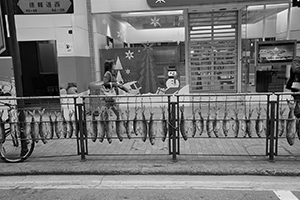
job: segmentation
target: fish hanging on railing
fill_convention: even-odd
[[[37,121],[35,121],[35,110],[31,111],[33,112],[29,111],[28,112],[31,116],[31,124],[30,122],[31,130],[31,137],[33,140],[33,142],[34,140],[37,144],[39,140],[38,133],[39,135],[39,125]]]
[[[112,113],[113,112],[110,107],[109,109],[108,109],[104,112],[104,116],[106,116],[103,118],[107,119],[107,126],[106,133],[106,137],[109,143],[112,143],[112,137],[116,132],[116,124],[114,119],[113,121],[112,117],[111,119]]]
[[[218,119],[218,113],[220,109],[221,108],[216,107],[215,110],[215,116],[212,123],[213,123],[213,132],[215,136],[215,137],[219,137],[219,132],[221,128],[220,123]]]
[[[54,122],[54,127],[56,136],[58,139],[63,135],[61,135],[63,131],[63,122],[57,118],[62,114],[59,112],[54,112],[55,117]]]
[[[261,112],[262,108],[260,107],[258,107],[257,110],[257,119],[255,121],[255,130],[258,137],[261,138],[264,130],[264,122],[261,118]]]
[[[245,129],[246,127],[245,132],[244,138],[245,137],[248,135],[250,139],[252,136],[252,129],[253,125],[252,125],[253,123],[251,118],[252,118],[253,109],[249,109],[248,118],[246,115],[245,118],[245,123],[246,126]]]
[[[138,112],[139,108],[137,107],[135,107],[135,115],[133,121],[133,129],[136,136],[138,135],[138,128],[139,130],[138,123],[139,125],[138,116]]]
[[[120,112],[122,111],[118,109],[118,111],[116,121],[116,133],[119,140],[121,143],[123,140],[123,134],[124,134],[126,130],[125,129],[124,122],[121,118],[121,114],[122,115],[124,114]]]
[[[140,125],[140,133],[142,136],[142,141],[145,142],[147,138],[148,129],[147,125],[147,121],[145,115],[145,106],[143,106],[141,110],[142,114],[142,120],[139,122],[141,122]]]
[[[149,140],[151,145],[154,145],[155,143],[155,128],[157,128],[153,125],[155,125],[153,118],[154,112],[152,111],[150,111],[149,126],[149,131],[148,129],[149,136]]]
[[[239,113],[239,109],[237,108],[233,110],[234,112],[235,118],[233,118],[234,122],[233,120],[232,128],[234,135],[235,138],[237,138],[239,133],[240,125],[239,116],[238,118]]]
[[[230,129],[230,118],[228,114],[228,110],[227,107],[224,111],[224,117],[222,122],[222,126],[223,132],[225,137],[227,137]]]
[[[199,130],[199,135],[201,136],[203,134],[204,130],[204,119],[201,112],[201,108],[200,105],[198,111],[199,119],[196,120],[196,125],[198,132]]]
[[[130,120],[130,110],[128,109],[129,110],[125,110],[126,115],[126,119],[124,119],[124,125],[126,134],[128,138],[128,139],[132,139],[131,138],[132,124]]]
[[[40,110],[42,111],[38,110],[39,118],[39,134],[41,139],[44,144],[46,144],[47,143],[46,138],[47,132],[47,128],[46,124],[43,120],[43,115],[45,111],[45,109]]]
[[[294,104],[288,100],[287,101],[289,109],[288,117],[286,125],[286,136],[288,144],[291,146],[294,144],[296,132],[296,121],[294,115]]]
[[[25,130],[24,128],[26,136],[30,136],[31,138],[31,123],[30,125],[31,121],[31,117],[28,111],[26,110],[22,111],[24,112],[25,118]]]
[[[214,130],[213,121],[210,117],[211,113],[211,110],[209,106],[208,110],[206,124],[206,129],[208,137],[211,137]]]
[[[98,111],[93,112],[95,113],[92,113],[91,124],[92,128],[91,126],[91,139],[94,143],[97,139],[98,129],[98,122],[96,118],[96,113],[98,114]]]
[[[165,106],[161,106],[162,114],[162,124],[161,122],[162,130],[162,141],[164,142],[166,140],[168,132],[168,125],[167,120],[165,114]]]
[[[1,112],[0,110],[0,143],[4,143],[5,141],[6,136],[5,135],[5,123],[2,118],[4,111],[3,109]]]
[[[190,125],[192,125],[191,129],[192,135],[192,137],[195,137],[197,130],[197,123],[195,113],[197,112],[194,110],[192,110],[192,124]]]
[[[285,125],[286,121],[284,118],[284,113],[286,109],[285,107],[284,110],[281,106],[279,113],[279,119],[278,123],[279,123],[278,127],[279,137],[282,137],[283,136],[286,129]]]
[[[71,111],[70,109],[69,114],[69,120],[67,122],[67,127],[68,137],[71,138],[72,138],[72,137],[74,133],[74,129],[72,117],[74,115],[75,111]]]
[[[55,134],[55,125],[53,124],[55,124],[52,118],[51,113],[47,113],[47,115],[49,119],[49,130],[50,128],[49,132],[50,134],[49,139],[53,139]]]
[[[12,137],[12,141],[14,146],[17,147],[19,146],[18,135],[17,119],[17,115],[15,110],[10,110],[12,111],[8,112],[10,128],[11,135]]]
[[[106,111],[102,110],[100,111],[99,112],[99,120],[97,124],[97,129],[99,134],[98,134],[99,136],[98,137],[100,142],[102,143],[104,141],[106,130],[105,131],[107,121],[105,121],[104,116],[104,112]]]
[[[64,111],[63,110],[61,115],[62,117],[62,126],[63,124],[62,128],[63,126],[62,133],[65,139],[66,137],[67,139],[68,126],[67,128],[68,124],[67,121],[64,115]]]
[[[180,131],[182,136],[185,141],[188,139],[188,132],[187,128],[190,128],[188,127],[187,127],[186,122],[184,116],[184,106],[183,104],[180,108],[181,115],[180,120],[180,126],[179,124],[180,128]]]

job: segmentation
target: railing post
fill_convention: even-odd
[[[171,124],[172,128],[170,129],[172,129],[171,134],[172,132],[172,159],[175,163],[177,161],[176,154],[177,154],[176,143],[177,136],[176,133],[176,118],[175,120],[176,114],[175,115],[176,107],[176,103],[172,102],[171,105]]]
[[[85,147],[84,134],[83,119],[82,115],[83,117],[83,104],[81,103],[82,104],[77,104],[79,118],[78,122],[79,126],[79,130],[80,136],[79,134],[80,138],[79,136],[80,149],[81,161],[86,161],[85,154]]]
[[[275,123],[275,107],[277,102],[276,101],[272,101],[270,102],[271,108],[270,118],[269,137],[270,141],[269,152],[269,160],[274,161],[274,139]]]

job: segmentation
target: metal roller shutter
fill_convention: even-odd
[[[236,92],[237,78],[237,38],[238,13],[235,11],[228,11],[224,12],[196,13],[188,13],[189,33],[189,43],[188,41],[189,49],[189,59],[190,91],[191,93],[208,92]]]

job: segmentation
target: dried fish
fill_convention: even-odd
[[[192,120],[192,128],[191,126],[192,130],[191,129],[192,132],[192,137],[195,137],[197,129],[196,123],[197,125],[196,121],[195,112],[197,112],[193,110],[192,113],[192,117],[193,115]]]
[[[279,126],[278,125],[279,131],[278,129],[279,135],[279,137],[282,137],[284,134],[286,127],[285,129],[285,124],[286,120],[284,118],[284,113],[286,109],[285,107],[283,110],[281,106],[280,111]]]
[[[9,118],[10,130],[12,138],[13,144],[16,147],[20,146],[19,145],[18,136],[17,121],[17,117],[15,112],[16,112],[15,110],[11,110],[8,114]]]
[[[68,137],[71,138],[72,138],[74,131],[74,129],[72,117],[74,115],[74,111],[69,111],[69,121],[67,121],[67,129]]]
[[[41,139],[44,144],[47,144],[46,137],[47,133],[47,129],[45,128],[47,128],[45,122],[43,120],[43,116],[45,109],[40,110],[42,111],[38,111],[40,117],[39,118],[39,134]]]
[[[233,119],[234,121],[232,125],[232,129],[234,133],[234,135],[237,139],[239,133],[240,123],[238,116],[239,112],[239,109],[234,109],[235,118]]]
[[[155,143],[155,129],[154,124],[155,124],[153,119],[153,115],[154,115],[153,111],[150,112],[149,127],[149,132],[148,130],[149,134],[149,138],[151,145],[154,145]]]
[[[47,113],[47,114],[49,118],[49,122],[50,136],[50,137],[48,138],[53,139],[55,132],[55,124],[52,118],[51,113]]]
[[[33,140],[33,142],[34,140],[37,144],[39,140],[38,138],[40,137],[38,137],[39,131],[39,124],[36,120],[35,122],[35,110],[31,111],[33,112],[28,111],[31,116],[31,124],[30,122],[31,130],[31,137]]]
[[[5,110],[1,111],[0,112],[0,143],[4,143],[5,141],[6,136],[5,133],[5,123],[2,118],[4,111]]]
[[[206,123],[206,128],[208,137],[211,137],[214,130],[213,121],[211,118],[210,120],[211,110],[212,109],[208,108],[208,111]]]
[[[291,146],[294,144],[296,132],[296,121],[294,115],[294,104],[288,100],[287,101],[289,109],[288,117],[286,125],[286,136],[288,144]]]
[[[62,128],[62,133],[65,139],[66,137],[67,139],[68,128],[68,124],[64,115],[64,112],[62,112],[62,126],[63,130]]]
[[[25,132],[26,136],[30,135],[31,133],[31,127],[30,122],[31,124],[30,118],[31,120],[29,112],[25,110],[24,112],[25,118]]]
[[[199,117],[200,118],[196,120],[196,125],[198,132],[199,130],[199,135],[201,136],[203,134],[204,130],[204,119],[201,112],[201,107],[198,112]]]
[[[142,117],[140,129],[140,132],[142,136],[142,141],[145,142],[147,138],[148,129],[147,125],[147,121],[145,115],[145,105],[142,109]]]
[[[255,122],[255,130],[258,137],[261,138],[262,136],[262,134],[264,130],[263,120],[261,118],[261,110],[262,108],[260,107],[258,108],[257,109],[257,118]]]
[[[250,139],[252,136],[252,123],[251,119],[253,111],[253,109],[251,109],[250,111],[249,109],[248,117],[245,116],[245,122],[246,126],[244,138],[245,137],[248,135]]]
[[[130,110],[125,110],[126,115],[126,119],[124,121],[125,131],[128,138],[129,139],[131,139],[131,131],[132,127],[130,119]]]
[[[180,131],[182,136],[185,141],[188,139],[188,132],[186,128],[189,128],[186,126],[186,122],[184,116],[184,106],[183,104],[180,108],[181,115],[180,122]]]
[[[96,118],[96,114],[94,112],[92,115],[92,119],[91,126],[92,124],[91,137],[92,141],[95,142],[97,138],[98,130],[97,123],[98,123]]]
[[[223,132],[225,136],[226,137],[227,137],[230,129],[230,119],[228,115],[228,109],[225,109],[224,113],[224,117],[222,122],[222,126]]]
[[[138,109],[140,108],[136,107],[135,108],[135,115],[133,121],[133,129],[135,134],[138,135]]]
[[[120,114],[121,111],[119,109],[116,121],[116,133],[119,140],[121,143],[123,140],[123,136],[122,136],[126,130],[125,131],[124,121],[121,120],[121,116],[119,115],[124,115],[122,114],[124,113]]]
[[[165,107],[163,106],[161,106],[162,112],[162,121],[161,126],[162,124],[162,130],[161,128],[162,132],[162,141],[164,142],[166,140],[168,132],[168,125],[165,114]]]
[[[114,133],[115,135],[116,129],[116,124],[114,120],[110,119],[111,113],[112,112],[111,109],[109,109],[104,112],[105,114],[105,119],[107,119],[107,126],[106,137],[109,143],[113,142],[112,141],[112,137]]]
[[[98,129],[97,127],[99,135],[99,137],[98,135],[99,141],[102,143],[103,142],[105,137],[105,133],[106,123],[107,123],[104,119],[104,111],[101,111],[100,113],[100,117],[99,121],[97,125],[98,125]]]
[[[221,128],[220,123],[218,119],[218,113],[220,109],[221,108],[216,108],[215,115],[213,122],[213,131],[215,136],[218,137],[219,137],[219,131]]]
[[[63,125],[61,120],[58,120],[58,116],[59,117],[61,113],[59,112],[54,112],[55,118],[54,123],[54,127],[55,133],[57,138],[60,138],[63,130]]]

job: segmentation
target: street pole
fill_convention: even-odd
[[[19,97],[23,97],[22,76],[21,58],[20,57],[19,45],[17,39],[16,29],[15,22],[14,8],[13,4],[13,0],[5,0],[6,9],[8,22],[10,39],[10,51],[12,58],[14,76],[15,80],[15,84],[16,96]],[[24,103],[22,99],[17,99],[17,108],[20,114],[19,115],[20,130],[21,144],[21,149],[22,147],[21,154],[25,154],[28,150],[25,133],[24,132],[24,127],[23,129],[25,119],[25,115],[23,111],[24,107]]]

